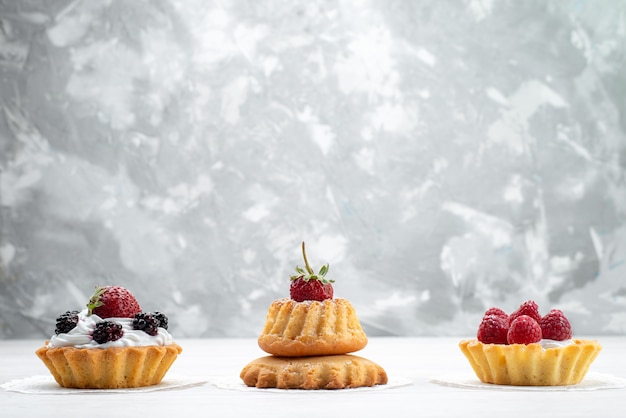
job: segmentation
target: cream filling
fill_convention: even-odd
[[[573,344],[573,340],[571,339],[561,341],[548,339],[543,339],[538,342],[544,349],[564,347]]]
[[[166,329],[159,327],[157,335],[152,336],[141,330],[134,330],[132,326],[133,318],[106,318],[107,321],[113,321],[122,325],[123,331],[123,336],[118,340],[100,344],[93,340],[92,335],[96,324],[105,320],[94,314],[87,316],[87,311],[86,309],[79,313],[79,320],[77,326],[67,333],[63,333],[52,336],[47,346],[50,348],[67,347],[84,348],[101,348],[118,347],[141,346],[162,346],[171,344],[173,339]]]

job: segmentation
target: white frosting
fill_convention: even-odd
[[[573,341],[570,339],[561,341],[548,339],[543,339],[538,342],[544,349],[552,348],[556,348],[563,347],[573,344]]]
[[[166,329],[159,327],[157,335],[152,336],[141,330],[134,330],[132,326],[133,318],[106,318],[107,321],[113,321],[122,325],[123,331],[123,336],[118,340],[100,344],[93,340],[92,335],[96,324],[105,320],[94,314],[87,316],[87,308],[78,314],[79,318],[77,326],[67,333],[62,333],[52,336],[48,344],[49,348],[65,347],[88,348],[101,348],[135,346],[162,346],[171,344],[173,339]]]

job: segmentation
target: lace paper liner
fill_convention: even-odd
[[[59,386],[51,375],[37,375],[35,376],[13,380],[0,385],[0,388],[9,391],[27,394],[43,394],[47,395],[109,393],[138,393],[180,389],[203,385],[207,381],[202,379],[190,377],[166,377],[157,385],[134,388],[106,389],[88,389],[66,388]]]
[[[398,387],[412,385],[413,381],[407,378],[400,377],[388,378],[388,383],[384,385],[377,385],[370,387],[364,387],[340,389],[318,389],[314,390],[292,389],[263,388],[249,387],[244,384],[240,378],[230,376],[226,377],[220,376],[215,376],[207,380],[209,384],[221,389],[234,390],[246,392],[255,392],[292,393],[314,392],[319,393],[320,391],[325,392],[344,392],[348,391],[352,392],[375,391],[387,390]]]
[[[541,392],[552,391],[588,391],[610,389],[618,389],[626,387],[626,379],[607,374],[589,372],[581,382],[575,385],[555,386],[525,386],[503,385],[484,383],[479,380],[474,376],[464,375],[448,375],[432,380],[433,383],[444,386],[460,388],[508,391],[537,391]]]

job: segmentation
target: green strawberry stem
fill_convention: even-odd
[[[306,255],[305,244],[306,243],[302,242],[302,252],[305,264],[305,270],[298,266],[296,266],[295,270],[299,274],[295,276],[291,276],[291,280],[295,280],[299,278],[305,281],[314,280],[318,280],[325,284],[334,282],[334,280],[325,278],[325,276],[330,268],[328,263],[322,266],[316,275],[309,263]]]
[[[89,303],[86,305],[88,309],[87,315],[89,316],[92,315],[94,309],[103,305],[103,304],[100,300],[101,295],[105,292],[106,288],[102,286],[96,286],[95,292],[94,293],[91,297]]]
[[[302,252],[305,264],[305,267],[307,271],[310,275],[314,275],[314,271],[310,266],[307,259],[305,248],[305,243],[303,240],[302,245]]]

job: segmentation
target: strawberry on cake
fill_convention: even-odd
[[[130,291],[120,286],[97,287],[86,308],[81,311],[66,311],[57,318],[55,333],[45,345],[36,351],[37,356],[42,360],[60,386],[71,388],[92,388],[105,389],[149,386],[158,384],[182,350],[173,340],[168,331],[168,318],[161,312],[142,312],[140,305]]]
[[[317,275],[309,265],[303,242],[302,252],[306,268],[296,267],[297,275],[291,276],[290,297],[273,301],[267,313],[265,325],[258,339],[259,347],[271,355],[295,357],[337,354],[344,354],[360,350],[366,346],[367,339],[352,305],[347,299],[334,298],[333,281],[325,277],[329,268],[328,264],[322,266]]]
[[[497,307],[492,307],[485,312],[477,331],[477,338],[473,340],[464,340],[459,343],[459,347],[468,360],[476,375],[482,382],[506,385],[535,386],[552,386],[577,384],[584,378],[591,364],[601,350],[600,344],[596,341],[572,338],[572,327],[564,313],[558,309],[552,309],[544,316],[540,315],[538,306],[534,301],[530,300],[521,304],[517,310],[510,314]]]
[[[296,275],[291,277],[290,297],[273,301],[269,308],[264,327],[258,339],[259,347],[271,355],[253,361],[242,370],[240,376],[246,385],[258,387],[271,387],[301,389],[334,389],[350,387],[369,386],[387,383],[387,376],[382,368],[369,360],[347,354],[363,349],[368,341],[353,306],[348,300],[334,297],[333,280],[326,278],[329,267],[327,263],[317,273],[311,268],[307,259],[304,242],[302,244],[302,253],[305,265],[304,269],[296,266]]]

